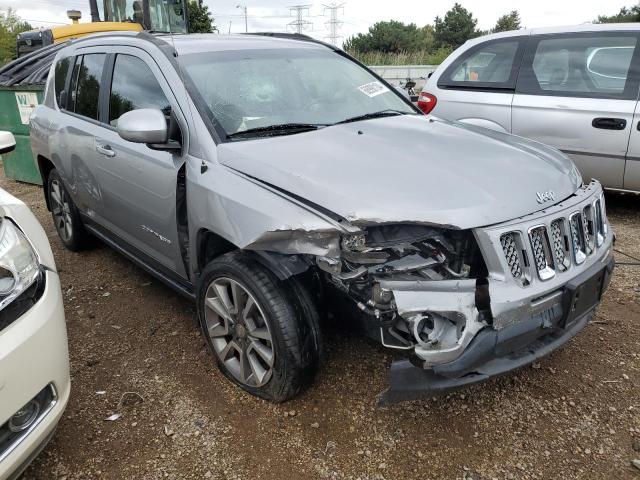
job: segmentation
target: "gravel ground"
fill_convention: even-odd
[[[216,369],[194,322],[194,306],[98,241],[93,249],[80,253],[65,252],[55,233],[40,188],[1,179],[0,185],[28,203],[45,228],[55,255],[62,282],[70,344],[72,395],[54,440],[25,473],[28,479],[133,478],[292,479],[535,478],[639,478],[640,472],[629,463],[640,456],[640,336],[640,266],[619,266],[594,322],[564,348],[541,361],[514,374],[444,397],[380,409],[375,406],[377,394],[384,389],[390,355],[379,347],[343,332],[328,334],[327,355],[314,386],[302,396],[284,405],[272,405],[235,389]],[[617,248],[640,259],[640,196],[608,194],[609,216],[618,237]],[[118,410],[123,416],[112,423],[104,419]],[[616,253],[617,261],[633,261]]]

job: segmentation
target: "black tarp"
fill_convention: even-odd
[[[53,60],[58,51],[66,46],[68,42],[63,42],[56,44],[47,46],[19,58],[0,68],[0,87],[4,86],[25,85],[41,85],[45,83]]]

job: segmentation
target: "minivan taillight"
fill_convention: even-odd
[[[425,114],[429,114],[435,107],[437,102],[437,98],[433,95],[425,92],[421,92],[418,98],[418,102],[417,104],[419,109]]]

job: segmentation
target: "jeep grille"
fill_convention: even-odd
[[[559,273],[567,271],[571,265],[580,265],[602,245],[608,232],[604,210],[604,198],[600,196],[594,201],[580,205],[580,210],[572,211],[567,217],[551,218],[550,223],[530,227],[528,231],[528,240],[533,261],[531,267],[527,264],[527,248],[522,242],[522,232],[513,231],[502,234],[500,240],[505,259],[511,275],[525,287],[527,283],[529,268],[533,268],[538,277],[542,280],[547,280]]]

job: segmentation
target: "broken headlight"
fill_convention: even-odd
[[[31,245],[22,232],[8,218],[2,218],[0,225],[0,312],[32,285],[35,283],[40,273],[38,258]]]
[[[475,240],[470,231],[449,230],[417,225],[385,225],[367,228],[364,232],[343,237],[341,243],[341,273],[358,272],[359,277],[367,275],[395,279],[416,279],[437,280],[459,278],[469,278],[478,254]],[[334,273],[337,267],[333,265]]]

